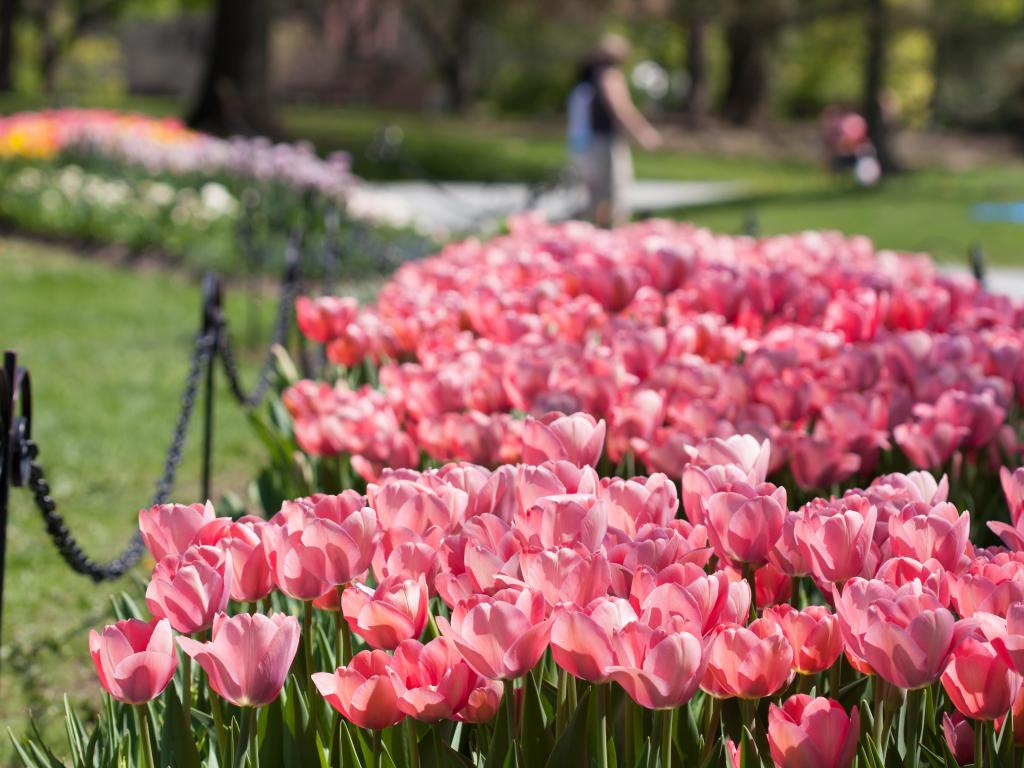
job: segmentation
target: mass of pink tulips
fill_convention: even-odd
[[[345,457],[354,471],[372,483],[384,467],[418,467],[423,455],[435,461],[469,461],[490,466],[525,460],[522,414],[587,412],[606,424],[579,448],[588,455],[604,447],[605,472],[664,472],[677,481],[693,460],[696,442],[743,433],[772,441],[767,470],[796,491],[822,490],[896,469],[945,470],[955,482],[968,465],[982,465],[991,475],[1002,462],[1014,463],[1022,450],[1013,419],[1024,391],[1024,312],[1019,304],[981,290],[974,280],[943,275],[927,257],[876,251],[867,239],[817,232],[760,239],[716,235],[683,223],[649,220],[606,232],[578,222],[551,225],[528,215],[510,222],[510,233],[485,242],[470,240],[448,245],[435,257],[402,266],[369,307],[345,297],[303,298],[297,305],[300,328],[347,374],[336,380],[299,382],[285,394],[300,447],[312,455]],[[562,438],[556,427],[549,438],[553,446]]]
[[[610,231],[525,217],[494,241],[453,243],[434,258],[402,267],[371,308],[342,297],[302,299],[297,308],[302,331],[328,348],[325,380],[295,382],[281,394],[292,423],[270,441],[276,461],[260,481],[266,516],[220,517],[212,504],[162,505],[139,512],[139,529],[153,560],[144,598],[119,601],[121,621],[89,634],[89,646],[107,703],[92,737],[69,715],[75,764],[326,766],[573,766],[849,768],[1024,765],[1024,493],[1019,411],[1024,391],[1024,308],[938,271],[926,258],[877,252],[864,240],[819,232],[760,240],[715,235],[686,225],[653,220]]]
[[[1017,744],[1024,744],[1024,552],[1018,548],[1024,469],[1001,471],[1010,523],[991,522],[1006,544],[981,548],[968,539],[971,513],[948,502],[948,480],[920,471],[882,475],[863,487],[796,506],[768,477],[772,445],[749,434],[695,442],[685,474],[618,477],[598,474],[605,423],[580,412],[524,419],[521,464],[492,467],[458,462],[427,470],[385,469],[363,494],[350,490],[287,501],[271,519],[218,517],[212,505],[160,505],[139,513],[140,531],[156,563],[145,594],[149,620],[131,618],[89,634],[99,683],[113,699],[136,707],[144,764],[153,765],[154,734],[174,706],[176,727],[219,764],[282,764],[289,752],[326,765],[543,765],[560,758],[582,765],[714,765],[837,766],[1017,764]]]

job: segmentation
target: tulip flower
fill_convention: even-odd
[[[607,678],[619,684],[635,703],[648,709],[673,709],[683,705],[692,698],[704,673],[707,662],[702,639],[687,631],[674,630],[670,624],[667,628],[652,628],[640,622],[632,622],[612,636],[613,663],[605,668]]]
[[[731,698],[756,699],[772,695],[785,686],[792,677],[793,649],[777,624],[764,618],[754,621],[747,627],[731,624],[720,625],[712,633],[709,640],[707,669],[700,684],[702,690],[717,698]]]
[[[260,521],[249,521],[241,520],[234,523],[226,530],[225,535],[218,543],[229,554],[232,569],[231,588],[231,599],[241,602],[255,602],[270,594],[274,586],[273,580],[260,534],[267,523]]]
[[[523,461],[528,464],[540,464],[548,460],[567,460],[579,466],[596,466],[603,451],[606,429],[605,422],[584,413],[568,415],[554,411],[541,419],[527,419],[523,432]]]
[[[256,707],[268,704],[278,697],[297,650],[300,637],[298,621],[294,617],[276,613],[269,616],[261,614],[239,614],[231,617],[221,614],[214,619],[211,641],[199,642],[187,637],[178,637],[178,643],[183,651],[198,662],[209,677],[210,685],[215,692],[234,705],[242,707]]]
[[[1003,466],[1000,470],[1000,480],[1010,514],[1011,523],[1016,524],[1024,514],[1024,467],[1016,469],[1012,471]]]
[[[199,531],[216,517],[213,505],[209,501],[205,504],[160,504],[139,511],[139,531],[147,548],[157,562],[170,555],[179,556],[193,544]]]
[[[849,768],[856,756],[859,733],[859,714],[856,706],[848,716],[841,704],[833,699],[797,694],[786,700],[781,707],[771,703],[768,718],[768,741],[772,759],[778,768]]]
[[[995,720],[1008,712],[1015,700],[1021,684],[1021,678],[1012,667],[1008,659],[991,644],[968,636],[954,650],[941,677],[942,685],[956,709],[969,718],[976,720]]]
[[[384,580],[374,589],[370,589],[361,584],[354,583],[344,589],[341,599],[342,613],[352,632],[364,639],[372,648],[393,649],[404,640],[418,638],[426,624],[427,619],[429,596],[425,579],[421,575],[417,580],[403,579],[401,575],[396,575]]]
[[[877,599],[869,605],[867,611],[867,630],[863,636],[864,658],[880,676],[899,688],[908,689],[922,688],[934,682],[940,677],[953,650],[969,629],[969,625],[957,623],[952,614],[930,593],[896,595],[891,599]]]
[[[552,621],[545,617],[545,603],[542,595],[525,589],[515,595],[509,595],[508,599],[479,595],[456,605],[453,609],[450,622],[440,615],[436,619],[439,629],[454,645],[473,669],[485,677],[496,680],[507,680],[522,676],[534,667],[547,648]]]
[[[424,645],[413,639],[398,644],[389,669],[394,689],[398,698],[397,706],[404,714],[424,722],[436,722],[444,718],[470,723],[488,722],[496,715],[503,691],[501,683],[481,676],[470,668],[449,640],[439,636]]]
[[[348,666],[339,667],[334,673],[318,672],[313,674],[312,679],[317,689],[329,704],[348,720],[358,727],[377,730],[389,727],[401,721],[405,716],[398,706],[398,699],[390,669],[391,657],[383,651],[377,650],[368,651],[364,650],[354,656]]]
[[[889,518],[889,539],[893,556],[907,556],[922,562],[934,558],[948,571],[958,572],[963,564],[970,530],[970,515],[966,512],[958,515],[955,507],[946,501],[931,507],[922,503],[908,504],[898,514]]]
[[[811,675],[821,673],[828,669],[836,662],[843,650],[843,641],[837,617],[823,606],[811,605],[800,611],[788,604],[767,608],[764,613],[764,618],[774,622],[778,625],[789,642],[793,651],[793,669],[800,674]]]
[[[781,534],[786,512],[786,489],[766,483],[757,487],[747,486],[735,486],[734,490],[714,493],[705,502],[707,513],[707,527],[709,540],[717,555],[731,562],[760,566],[767,562],[769,553]]]
[[[156,566],[146,591],[146,603],[151,613],[158,618],[167,618],[172,628],[181,633],[188,634],[209,628],[217,614],[225,610],[230,596],[232,577],[230,555],[220,548],[194,544],[179,557],[170,555],[161,560]]]
[[[975,736],[973,724],[959,712],[943,713],[942,720],[943,734],[950,751],[958,765],[963,766],[973,764],[975,757]]]
[[[873,538],[877,512],[875,507],[864,497],[851,496],[835,502],[816,505],[812,503],[803,509],[795,521],[793,533],[804,560],[819,583],[842,583],[853,577],[862,575]]]
[[[307,506],[286,524],[275,524],[273,520],[261,531],[268,563],[276,585],[288,596],[307,601],[321,596],[333,587],[346,584],[366,571],[372,559],[378,530],[376,515],[372,509],[364,508],[349,512],[341,507],[336,514],[319,516],[322,511],[333,512],[337,507],[329,507],[330,500],[322,500],[314,506]]]
[[[552,624],[550,641],[553,659],[557,665],[577,678],[597,683],[606,682],[609,677],[609,669],[616,660],[612,637],[622,631],[626,625],[637,621],[637,615],[629,601],[620,598],[604,597],[595,600],[583,609],[571,608],[559,611]]]
[[[146,622],[136,619],[128,619],[106,626],[101,634],[91,629],[89,633],[89,649],[102,687],[117,700],[130,704],[140,704],[150,701],[162,693],[172,678],[178,665],[170,623],[165,619]]]

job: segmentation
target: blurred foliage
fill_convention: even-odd
[[[91,93],[104,98],[116,98],[126,92],[126,81],[120,43],[115,37],[107,35],[92,35],[74,40],[58,66],[56,74],[56,83],[58,91],[76,93]]]

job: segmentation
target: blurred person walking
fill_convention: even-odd
[[[619,34],[605,34],[581,64],[576,82],[568,98],[568,138],[573,172],[586,188],[587,202],[584,215],[600,226],[614,226],[628,220],[628,211],[624,205],[624,192],[633,179],[633,166],[629,143],[630,137],[645,149],[654,149],[661,144],[661,136],[634,105],[622,67],[632,51],[629,42]]]

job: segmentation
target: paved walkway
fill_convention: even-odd
[[[484,233],[499,227],[508,215],[533,207],[553,221],[568,218],[584,207],[583,190],[560,187],[534,197],[535,191],[525,184],[450,182],[436,184],[414,181],[387,183],[366,183],[369,189],[400,202],[411,220],[428,232],[444,232],[449,234]],[[726,201],[743,195],[745,188],[743,184],[730,182],[697,182],[637,181],[626,191],[625,204],[630,211],[655,213],[680,207]]]
[[[1008,267],[990,266],[987,271],[986,281],[988,290],[994,293],[1000,293],[1008,295],[1016,299],[1024,299],[1024,269]],[[959,274],[969,274],[967,267],[951,266],[948,271]]]

